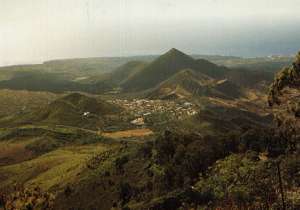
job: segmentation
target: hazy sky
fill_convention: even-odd
[[[291,54],[300,49],[300,0],[0,0],[0,65],[37,62],[57,58],[82,57],[113,56],[122,56],[142,54],[154,54],[161,53],[173,47],[180,49],[189,53],[216,54],[251,56],[256,56],[274,54]]]

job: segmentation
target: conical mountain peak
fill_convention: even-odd
[[[171,49],[163,55],[161,56],[179,57],[187,57],[191,58],[191,57],[179,50],[175,48],[173,48]]]
[[[156,59],[133,76],[127,81],[123,85],[124,90],[145,90],[151,88],[153,88],[165,80],[166,80],[176,74],[182,70],[187,69],[191,69],[195,71],[203,74],[207,74],[207,76],[211,76],[217,75],[222,73],[223,69],[207,61],[198,61],[194,59],[190,56],[174,48],[173,48],[167,52]],[[186,72],[185,74],[189,75],[190,72]]]
[[[175,48],[173,48],[169,50],[168,53],[178,53],[185,54],[179,50]]]

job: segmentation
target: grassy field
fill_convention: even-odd
[[[16,183],[21,184],[27,187],[33,187],[38,186],[44,190],[49,190],[60,189],[73,182],[78,179],[82,170],[83,172],[86,166],[86,161],[90,158],[95,154],[98,154],[107,150],[107,146],[100,144],[92,144],[94,145],[80,146],[75,146],[63,148],[54,151],[41,156],[32,160],[22,162],[22,163],[5,166],[0,167],[0,173],[1,175],[0,184],[2,188],[15,186]]]
[[[59,95],[47,92],[37,92],[21,90],[20,91],[3,89],[1,90],[0,91],[0,117],[12,114],[20,113],[26,111],[32,111],[37,109],[38,108],[46,105],[54,100],[59,97]]]

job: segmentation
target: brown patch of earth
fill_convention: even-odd
[[[27,141],[25,142],[0,142],[0,166],[13,164],[27,160],[32,158],[35,155],[30,150],[26,149],[26,145],[31,142]]]
[[[105,137],[117,139],[118,138],[123,138],[138,137],[142,137],[152,135],[154,134],[153,131],[147,128],[143,128],[139,129],[135,129],[122,131],[112,132],[106,132],[101,134]]]

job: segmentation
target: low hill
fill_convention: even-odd
[[[205,91],[206,93],[206,85],[210,83],[212,80],[211,78],[205,75],[201,74],[196,74],[193,70],[187,69],[186,69],[177,73],[171,77],[160,84],[156,87],[154,91],[153,91],[149,94],[149,98],[156,99],[161,99],[182,98],[187,97],[195,95],[199,95],[204,94]]]
[[[4,89],[0,91],[0,118],[3,117],[16,113],[31,111],[33,111],[37,109],[42,106],[44,106],[51,102],[59,97],[59,95],[48,92],[26,91],[20,91]]]
[[[225,76],[228,80],[240,86],[252,88],[257,88],[258,84],[262,82],[265,82],[268,86],[273,80],[273,75],[275,75],[271,72],[263,71],[257,71],[245,69],[240,69],[242,68],[238,69],[229,69],[231,70],[227,72]]]
[[[121,110],[119,108],[113,105],[92,97],[88,97],[84,95],[76,93],[73,93],[55,101],[51,103],[44,109],[39,112],[35,120],[49,124],[58,124],[74,126],[78,127],[91,128],[100,128],[103,126],[105,114],[106,115],[114,114]]]
[[[223,94],[225,95],[223,96],[228,96],[230,98],[237,98],[241,96],[242,96],[242,88],[230,81],[226,79],[216,82],[213,86],[213,89]]]
[[[36,111],[32,112],[22,115],[17,115],[12,119],[8,119],[9,123],[5,121],[0,122],[1,124],[14,125],[34,124],[51,125],[59,125],[70,126],[93,129],[94,130],[102,128],[105,122],[107,116],[116,114],[120,112],[121,108],[96,98],[77,93],[73,93],[56,100]]]
[[[176,49],[172,49],[166,53],[155,60],[137,73],[133,76],[126,82],[122,86],[125,90],[129,91],[136,90],[143,90],[155,87],[157,85],[177,73],[181,70],[186,69],[192,69],[197,72],[206,74],[213,77],[219,77],[223,76],[227,69],[226,68],[217,66],[214,64],[202,59],[198,60],[195,60],[191,57],[181,52]]]
[[[15,72],[14,76],[7,80],[0,81],[0,89],[24,90],[33,91],[46,91],[53,92],[76,91],[81,91],[93,93],[100,93],[111,89],[112,87],[110,83],[100,81],[96,83],[90,84],[84,84],[70,80],[66,78],[60,73],[56,73],[38,72],[40,71],[34,72]]]
[[[51,69],[53,71],[59,72],[61,73],[66,72],[66,73],[70,72],[74,75],[81,76],[79,75],[85,76],[89,75],[93,75],[101,73],[109,72],[121,65],[125,63],[126,63],[126,59],[121,58],[117,57],[111,58],[99,57],[97,58],[78,58],[70,59],[52,60],[44,62],[43,65],[44,66]]]
[[[198,132],[204,135],[210,135],[219,136],[225,133],[236,132],[243,132],[246,130],[254,128],[265,128],[269,126],[273,119],[272,114],[266,110],[262,112],[256,112],[256,110],[250,110],[243,106],[227,106],[222,103],[212,103],[208,101],[202,100],[202,106],[198,112],[194,115],[184,120],[180,121],[175,121],[169,124],[169,129],[184,133]],[[223,100],[224,102],[227,100]],[[252,105],[253,107],[256,105]]]
[[[238,98],[243,95],[242,92],[242,88],[227,80],[216,80],[204,74],[196,72],[190,69],[186,69],[179,72],[174,75],[159,85],[149,94],[149,98],[156,99],[174,99],[199,96],[200,97],[216,97],[228,99]]]
[[[256,113],[232,107],[233,108],[211,105],[202,110],[199,114],[195,116],[195,120],[199,122],[207,122],[213,127],[212,130],[217,131],[226,132],[236,130],[234,131],[245,129],[251,127],[261,127],[268,126],[272,121],[272,115],[268,114],[262,116]]]

